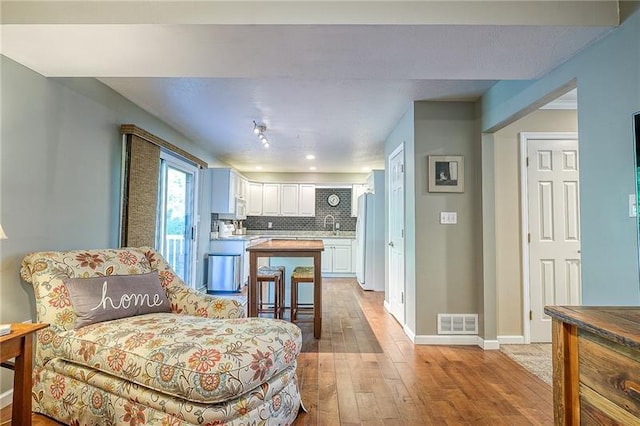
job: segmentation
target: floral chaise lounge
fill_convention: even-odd
[[[223,425],[285,425],[293,423],[301,403],[295,368],[301,345],[301,331],[296,325],[284,321],[262,318],[247,318],[243,298],[216,298],[187,288],[158,253],[150,248],[115,249],[33,253],[23,259],[21,274],[24,280],[33,284],[37,307],[37,320],[51,325],[38,333],[34,368],[33,409],[67,424],[76,425]],[[138,308],[137,304],[152,308],[154,312],[97,322],[84,325],[80,320],[87,312],[94,313],[97,308]],[[133,295],[138,284],[125,284],[126,290],[120,298],[106,292],[118,287],[111,280],[148,277],[158,283],[159,294]],[[83,301],[77,294],[88,290],[95,292],[92,309],[78,310]]]

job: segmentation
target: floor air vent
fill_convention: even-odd
[[[478,334],[478,314],[438,314],[437,317],[438,334]]]

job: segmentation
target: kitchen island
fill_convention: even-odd
[[[257,277],[258,259],[264,257],[304,257],[313,259],[314,275],[314,338],[319,339],[321,335],[322,299],[321,255],[324,250],[324,245],[322,240],[299,240],[272,239],[246,248],[250,255],[249,266],[248,309],[248,317],[255,317],[258,315],[257,296]]]
[[[585,307],[579,306],[551,307],[547,306],[544,311],[552,318],[554,419],[556,425],[605,424],[640,424],[640,307]]]

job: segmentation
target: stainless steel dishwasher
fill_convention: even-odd
[[[241,285],[241,255],[229,253],[210,253],[208,256],[208,276],[207,293],[220,292],[239,292]]]

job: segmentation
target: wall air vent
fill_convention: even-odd
[[[467,334],[474,335],[478,334],[478,314],[437,314],[437,320],[438,334]]]

